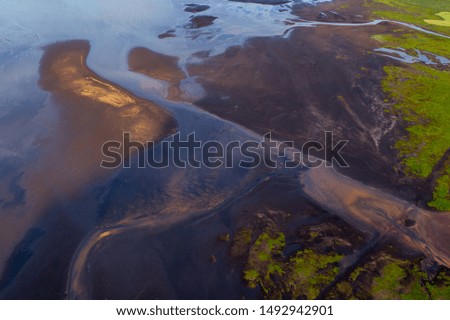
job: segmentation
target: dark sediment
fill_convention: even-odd
[[[299,4],[294,4],[292,8],[292,13],[302,19],[312,21],[335,22],[358,23],[370,21],[370,13],[366,6],[360,1],[354,0],[335,0],[333,1],[320,3],[319,5]]]
[[[209,9],[211,7],[208,5],[190,4],[187,4],[184,10],[184,11],[193,13],[197,13],[205,11]]]
[[[191,18],[189,23],[185,26],[189,29],[198,29],[212,25],[217,18],[217,17],[205,15],[198,15],[200,16],[195,16]]]
[[[160,39],[171,38],[176,37],[175,30],[169,30],[163,33],[158,35],[159,40]]]
[[[341,270],[333,276],[317,284],[317,298],[334,298],[346,295],[347,299],[352,297],[371,298],[379,293],[372,291],[373,281],[383,270],[386,265],[393,261],[414,265],[421,271],[419,261],[426,261],[420,251],[413,250],[398,243],[396,238],[389,235],[382,235],[374,230],[361,231],[342,219],[318,207],[303,196],[300,188],[294,177],[280,175],[264,181],[244,197],[209,215],[178,224],[162,231],[138,228],[113,236],[97,245],[90,254],[88,277],[90,298],[102,299],[205,299],[306,298],[313,298],[305,287],[295,291],[283,292],[290,274],[290,261],[300,252],[307,252],[319,259],[339,255],[339,263],[333,265]],[[266,291],[258,284],[252,289],[244,277],[246,271],[255,268],[260,272],[264,272],[264,259],[255,262],[255,254],[265,254],[254,250],[263,236],[282,232],[286,242],[281,252],[270,257],[271,262],[286,268],[284,277],[273,275],[264,282]],[[354,292],[345,292],[342,288],[349,280],[354,286]],[[424,266],[423,272],[434,272]],[[356,269],[362,277],[353,275]],[[430,280],[437,276],[430,273]],[[315,260],[308,265],[314,267]],[[448,273],[448,269],[441,269]]]
[[[268,5],[278,5],[285,4],[291,2],[291,0],[228,0],[234,2],[250,3],[254,3]]]
[[[383,101],[385,96],[379,84],[384,74],[383,67],[387,60],[370,53],[376,45],[370,38],[370,34],[387,32],[390,26],[360,27],[321,27],[293,29],[288,38],[252,38],[241,47],[231,47],[222,54],[204,59],[204,63],[190,65],[188,69],[191,76],[196,76],[206,90],[206,97],[196,102],[199,106],[222,117],[238,123],[261,134],[271,131],[278,139],[294,141],[297,147],[310,140],[323,141],[324,131],[332,131],[337,139],[349,140],[342,153],[350,167],[341,171],[345,174],[376,186],[380,186],[409,199],[414,199],[418,191],[403,174],[392,169],[399,163],[392,145],[399,134],[393,116],[385,112],[387,107]],[[325,158],[323,153],[317,156]]]
[[[130,71],[141,73],[156,79],[177,83],[185,77],[183,72],[178,65],[178,57],[167,56],[142,47],[138,47],[131,50],[128,57],[128,63]]]

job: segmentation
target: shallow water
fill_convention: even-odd
[[[450,64],[450,60],[444,57],[427,52],[423,52],[419,50],[415,50],[416,54],[415,56],[408,54],[405,49],[401,48],[394,49],[384,48],[380,48],[373,50],[379,53],[384,56],[388,57],[395,60],[410,64],[419,62],[428,65],[438,65],[436,64],[446,65]]]

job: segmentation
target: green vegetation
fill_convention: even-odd
[[[441,272],[435,279],[435,282],[438,284],[433,284],[428,282],[426,283],[426,287],[432,299],[441,300],[449,300],[450,298],[450,277],[448,273]]]
[[[407,173],[414,177],[425,179],[432,173],[433,169],[450,147],[450,72],[436,69],[418,64],[408,67],[397,67],[391,66],[385,67],[386,76],[382,83],[383,89],[388,93],[395,103],[393,108],[410,124],[407,128],[408,135],[396,143],[396,147],[403,160]],[[450,210],[448,181],[449,177],[449,167],[439,179],[433,195],[433,201],[428,204],[440,210]]]
[[[359,276],[364,270],[363,268],[358,268],[360,267],[357,268],[351,273],[350,278],[353,282],[356,281],[356,280]]]
[[[390,94],[391,98],[396,102],[394,108],[403,115],[403,119],[411,124],[407,129],[409,134],[407,139],[398,142],[397,147],[401,155],[405,157],[405,163],[411,174],[423,178],[428,177],[434,167],[450,146],[450,92],[449,88],[450,80],[450,72],[438,70],[417,64],[411,68],[393,67],[389,66],[384,68],[387,76],[383,81],[383,89]]]
[[[342,256],[335,253],[331,253],[327,255],[319,254],[311,250],[306,249],[298,252],[295,256],[290,259],[286,268],[288,271],[288,275],[285,280],[285,291],[289,293],[292,298],[302,297],[308,299],[316,299],[326,285],[332,282],[339,272],[338,263],[342,258]]]
[[[422,51],[433,53],[440,56],[446,57],[450,57],[450,39],[444,38],[441,37],[417,32],[415,33],[407,32],[409,33],[401,33],[377,35],[372,36],[372,38],[382,43],[384,47],[394,49],[396,49],[400,47],[405,49],[412,55],[416,55],[415,49]]]
[[[399,299],[408,300],[412,299],[419,300],[423,300],[429,298],[425,287],[420,284],[426,278],[426,274],[419,270],[417,266],[413,266],[407,261],[393,261],[385,266],[381,272],[381,276],[374,278],[371,290],[372,296],[376,299]]]
[[[219,235],[218,240],[224,242],[229,242],[230,240],[230,234],[228,233],[224,234]]]
[[[444,20],[424,20],[426,23],[431,24],[443,26],[450,27],[450,12],[442,12],[437,14],[435,14],[443,19]]]
[[[372,9],[373,14],[378,18],[401,21],[414,24],[431,30],[437,32],[448,34],[450,34],[450,30],[447,25],[428,24],[425,20],[436,20],[436,14],[444,12],[450,11],[450,2],[446,0],[376,0],[368,1],[366,0],[366,6]]]
[[[279,297],[279,293],[275,288],[275,284],[273,281],[273,276],[284,274],[279,259],[282,255],[282,251],[285,245],[285,237],[283,233],[270,231],[268,230],[259,236],[251,247],[249,253],[246,269],[244,272],[244,280],[248,282],[249,287],[254,288],[259,284],[267,297]]]
[[[397,142],[396,146],[407,174],[412,177],[424,180],[432,174],[433,170],[450,146],[450,72],[444,68],[436,68],[416,63],[410,66],[398,67],[389,66],[384,69],[387,75],[382,83],[384,91],[388,93],[394,104],[394,112],[398,113],[407,123],[407,135]],[[445,0],[374,0],[365,2],[377,18],[389,19],[412,23],[441,33],[449,35],[450,2]],[[392,34],[374,35],[372,38],[382,43],[384,47],[394,49],[400,47],[405,49],[412,55],[416,55],[415,50],[433,53],[450,59],[450,39],[422,33],[408,31],[406,32],[396,32]],[[447,161],[434,185],[433,200],[427,205],[439,210],[450,210],[450,163]],[[445,20],[436,20],[437,16],[441,17]]]
[[[319,235],[319,233],[315,231],[311,231],[309,234],[311,239],[316,239]]]
[[[412,261],[393,258],[392,256],[380,253],[355,270],[344,280],[336,285],[330,294],[330,298],[353,299],[368,299],[403,300],[450,299],[450,281],[449,270],[444,268],[432,280],[420,267],[420,260]]]
[[[414,300],[437,299],[450,299],[450,278],[445,271],[441,271],[433,280],[429,280],[426,273],[420,270],[419,261],[413,262],[405,260],[393,260],[383,267],[380,276],[374,278],[372,283],[371,292],[374,299],[391,299]]]
[[[265,230],[250,247],[249,254],[243,277],[249,287],[253,288],[260,286],[266,298],[274,298],[279,299],[283,297],[315,299],[327,285],[333,281],[339,271],[338,264],[342,257],[336,253],[320,254],[308,249],[298,251],[296,254],[289,258],[282,253],[285,246],[285,237],[283,233],[270,230]]]
[[[336,238],[330,236],[329,229],[323,229],[325,232],[313,231],[315,228],[302,227],[304,237],[299,237],[307,248],[302,248],[289,255],[285,254],[286,244],[286,237],[284,233],[279,231],[276,226],[272,225],[259,232],[254,228],[243,228],[234,236],[243,239],[243,234],[247,235],[246,240],[251,240],[243,250],[247,253],[244,259],[243,279],[250,288],[259,288],[264,298],[269,299],[315,299],[324,294],[326,299],[450,299],[450,269],[443,267],[435,273],[428,274],[422,270],[422,263],[420,259],[410,260],[396,258],[396,247],[389,246],[382,250],[368,256],[353,271],[341,270],[340,265],[343,256],[331,248],[323,244],[322,239],[329,243],[335,242]],[[312,232],[320,244],[314,247],[308,244]],[[339,282],[333,284],[339,274]],[[247,236],[253,233],[253,237]]]
[[[442,174],[436,181],[436,185],[433,194],[433,200],[429,204],[430,206],[439,210],[450,210],[450,191],[449,193],[450,187],[450,161],[446,161],[448,162],[444,165],[445,170]]]

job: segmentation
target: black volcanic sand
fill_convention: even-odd
[[[291,0],[230,0],[228,1],[236,2],[249,3],[253,3],[269,5],[276,5],[285,4],[291,2]]]
[[[91,229],[95,227],[95,215],[97,208],[98,194],[95,188],[87,188],[84,193],[78,194],[76,201],[66,200],[64,204],[57,204],[46,210],[45,215],[26,235],[22,241],[18,244],[8,261],[0,282],[0,299],[66,299],[67,276],[69,271],[71,260],[79,244]]]
[[[199,15],[191,18],[190,18],[189,22],[186,26],[186,28],[191,29],[198,29],[212,25],[217,18],[217,17],[205,15]]]
[[[128,56],[128,63],[130,71],[141,73],[153,78],[176,83],[185,78],[185,76],[178,64],[178,57],[167,56],[142,47],[138,47],[131,50]]]
[[[323,286],[320,297],[331,297],[336,294],[336,283],[348,277],[363,262],[379,255],[384,255],[395,239],[381,236],[375,232],[364,233],[355,229],[342,220],[317,207],[303,196],[295,179],[281,174],[271,178],[260,184],[249,193],[220,210],[158,232],[138,228],[119,234],[97,244],[90,256],[89,263],[90,267],[88,276],[89,298],[100,299],[248,299],[262,298],[266,296],[260,287],[250,289],[242,278],[247,265],[250,245],[239,240],[239,234],[245,229],[252,230],[251,243],[260,235],[268,230],[282,231],[286,238],[286,245],[282,253],[287,257],[294,256],[297,251],[307,249],[323,254],[336,253],[344,257],[340,263],[341,269],[336,278]],[[389,249],[391,257],[411,260],[423,258],[420,254],[395,244],[395,250]],[[361,279],[357,286],[370,286],[373,278],[382,269],[381,265],[374,267],[372,278]],[[274,282],[277,286],[281,280],[274,277]]]
[[[301,19],[310,21],[333,22],[360,23],[370,21],[370,13],[366,6],[365,7],[361,1],[353,0],[335,0],[333,1],[320,3],[316,5],[301,4],[297,3],[292,6],[292,13]]]
[[[384,97],[380,84],[385,63],[396,63],[372,53],[378,44],[369,38],[371,34],[387,32],[393,27],[388,24],[380,26],[353,27],[319,26],[312,28],[294,28],[288,37],[252,38],[240,46],[231,47],[222,54],[206,58],[203,63],[188,65],[189,75],[196,77],[206,90],[206,96],[195,103],[206,110],[263,134],[270,131],[281,141],[294,141],[299,149],[305,142],[312,140],[324,142],[324,131],[332,131],[337,139],[349,140],[342,154],[351,167],[340,171],[358,180],[383,188],[412,201],[420,191],[416,184],[394,169],[398,163],[393,146],[399,131],[393,115],[385,112]],[[326,156],[322,153],[318,153],[322,159]]]
[[[172,30],[169,30],[165,32],[158,35],[158,38],[161,39],[176,37],[176,33],[175,35],[176,30],[170,29]]]

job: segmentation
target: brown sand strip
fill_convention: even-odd
[[[421,251],[428,257],[450,268],[450,212],[431,212],[417,207],[381,191],[370,187],[336,173],[333,169],[321,167],[309,170],[302,174],[300,180],[307,195],[314,201],[326,209],[334,213],[359,229],[369,231],[375,231],[381,234],[388,234],[394,237],[398,241]]]

